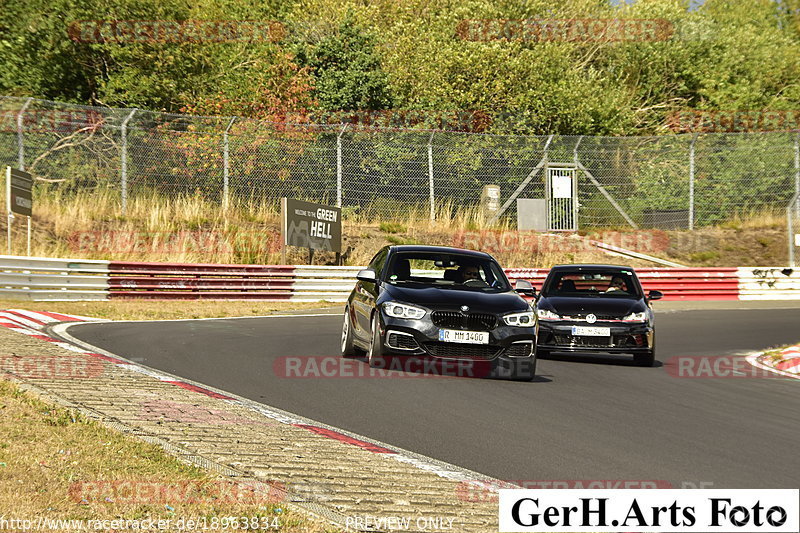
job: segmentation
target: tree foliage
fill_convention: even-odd
[[[800,108],[800,3],[796,0],[707,0],[701,8],[688,10],[689,0],[643,0],[616,6],[605,0],[573,0],[569,2],[501,0],[377,0],[369,2],[350,0],[203,0],[191,4],[182,0],[6,0],[0,18],[0,93],[73,102],[274,119],[287,111],[405,109],[436,115],[461,110],[490,114],[490,132],[629,135],[669,133],[666,117],[681,109],[725,110],[740,109],[785,110]],[[70,23],[87,20],[277,20],[286,28],[286,37],[278,42],[263,41],[223,43],[77,42],[67,34]],[[656,40],[610,41],[500,38],[475,40],[464,36],[464,21],[507,20],[655,19],[667,22],[673,32]]]

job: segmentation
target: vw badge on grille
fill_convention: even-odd
[[[462,305],[460,308],[461,311],[465,313],[469,311],[470,308],[466,305]]]
[[[589,313],[586,317],[586,321],[591,324],[595,323],[597,319],[596,315]]]

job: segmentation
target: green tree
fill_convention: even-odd
[[[379,57],[375,49],[375,40],[370,31],[358,25],[354,19],[352,13],[348,12],[336,30],[315,44],[301,43],[298,47],[298,58],[302,64],[310,68],[315,81],[314,95],[323,110],[376,110],[388,108],[392,103],[388,87],[388,77],[382,69]]]

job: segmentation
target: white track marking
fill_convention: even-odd
[[[490,477],[461,467],[440,461],[388,444],[285,411],[259,403],[220,389],[165,372],[155,370],[77,339],[68,333],[68,328],[81,324],[78,322],[67,322],[54,325],[52,329],[58,336],[92,353],[98,353],[122,361],[117,367],[124,368],[147,375],[163,381],[175,381],[196,386],[232,398],[226,402],[249,409],[269,418],[288,425],[306,425],[330,430],[355,439],[388,449],[394,452],[390,454],[376,454],[390,460],[395,460],[434,474],[445,479],[459,481],[498,481]],[[314,315],[308,316],[328,316],[330,315]],[[302,315],[285,315],[289,317]]]

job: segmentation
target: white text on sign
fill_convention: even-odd
[[[330,229],[331,225],[328,223],[320,221],[312,221],[311,224],[310,234],[312,237],[316,237],[328,239],[331,239],[332,237]]]

